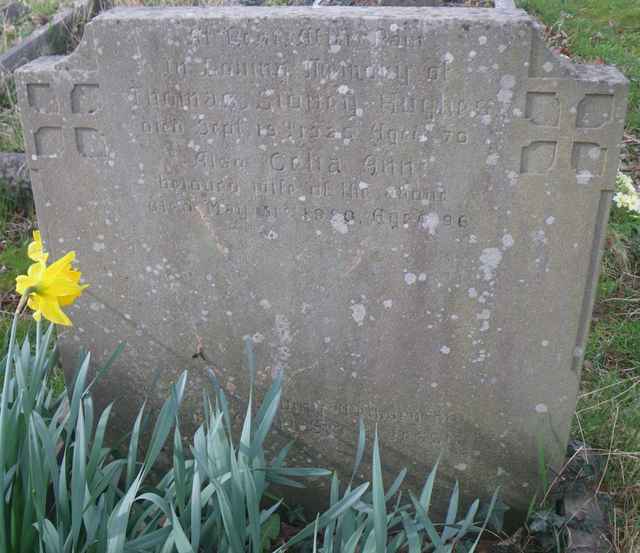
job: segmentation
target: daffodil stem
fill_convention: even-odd
[[[2,395],[0,399],[0,444],[5,444],[6,425],[7,417],[10,374],[10,371],[15,343],[18,319],[28,300],[28,294],[24,294],[21,298],[15,311],[11,327],[3,378]],[[5,519],[5,496],[3,492],[0,496],[0,551],[8,551],[7,536],[7,525]],[[4,483],[6,474],[5,467],[5,457],[4,452],[6,448],[0,446],[0,482]]]
[[[40,354],[41,331],[41,320],[39,317],[36,321],[36,356],[37,358]]]

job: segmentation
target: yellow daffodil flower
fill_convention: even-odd
[[[27,254],[30,259],[37,262],[39,261],[46,262],[48,258],[49,254],[44,251],[40,231],[34,229],[33,234],[33,240],[28,246]]]
[[[67,254],[47,267],[45,261],[40,260],[30,266],[27,275],[19,275],[16,280],[16,290],[21,295],[29,294],[27,304],[34,312],[34,319],[39,320],[43,316],[48,320],[57,324],[68,326],[72,324],[67,315],[62,311],[61,307],[71,305],[87,286],[78,284],[82,273],[73,269],[71,265],[75,258],[75,251]]]

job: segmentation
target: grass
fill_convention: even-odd
[[[17,303],[17,296],[14,291],[15,285],[15,277],[26,272],[30,262],[26,255],[26,245],[29,241],[31,228],[33,224],[33,213],[29,210],[30,198],[25,197],[25,193],[10,188],[0,181],[0,346],[5,343],[12,315]],[[23,321],[19,328],[19,336],[23,336],[27,329],[28,321]]]
[[[0,53],[5,52],[23,40],[37,28],[47,24],[53,15],[60,9],[71,4],[69,0],[46,0],[42,1],[22,0],[22,4],[28,8],[27,12],[13,21],[4,21],[2,25],[2,31],[0,43]]]
[[[599,287],[599,295],[587,350],[582,382],[582,390],[574,423],[574,434],[589,444],[606,459],[606,470],[600,486],[614,497],[614,544],[619,552],[634,551],[640,548],[640,237],[640,215],[613,208]]]
[[[14,81],[10,79],[0,85],[0,152],[24,152],[24,143],[18,108]]]

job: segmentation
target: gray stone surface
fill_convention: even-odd
[[[614,68],[573,66],[547,52],[534,21],[504,1],[499,9],[429,8],[328,8],[115,9],[89,23],[82,45],[71,57],[39,59],[19,71],[19,93],[34,191],[44,237],[55,254],[75,248],[90,288],[72,312],[76,327],[62,336],[68,353],[88,346],[100,360],[125,339],[127,351],[99,386],[98,397],[121,400],[116,413],[130,419],[145,396],[156,406],[180,371],[191,368],[190,393],[195,406],[207,381],[204,368],[212,364],[232,397],[247,399],[247,373],[243,366],[243,337],[252,336],[260,367],[258,383],[264,390],[275,371],[284,370],[286,386],[279,425],[281,434],[298,440],[297,461],[340,467],[346,476],[355,450],[357,417],[380,432],[387,475],[406,465],[416,483],[441,453],[443,485],[459,478],[468,493],[484,493],[503,482],[506,503],[526,508],[537,482],[537,435],[543,438],[548,459],[562,461],[575,403],[624,120],[627,82]],[[199,413],[189,403],[184,411],[196,421]]]

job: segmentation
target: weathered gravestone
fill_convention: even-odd
[[[340,467],[347,476],[355,450],[357,418],[362,417],[371,432],[377,424],[389,477],[404,465],[419,482],[441,452],[444,483],[460,478],[466,492],[482,493],[504,480],[506,502],[525,507],[537,481],[538,435],[550,460],[561,460],[574,408],[625,113],[626,81],[614,68],[575,66],[549,53],[532,18],[515,9],[418,8],[198,8],[194,9],[115,9],[90,22],[78,51],[68,57],[39,59],[19,72],[20,100],[37,208],[45,239],[55,254],[75,248],[90,288],[71,314],[76,326],[62,338],[67,352],[87,345],[99,358],[108,356],[122,339],[129,346],[98,388],[101,399],[122,398],[116,413],[130,420],[146,394],[156,406],[182,369],[191,368],[190,399],[183,411],[196,420],[201,391],[208,386],[205,367],[213,364],[232,397],[247,399],[248,373],[243,367],[243,337],[252,336],[260,366],[259,386],[264,390],[275,371],[284,370],[286,385],[279,428],[300,444],[293,461]]]

